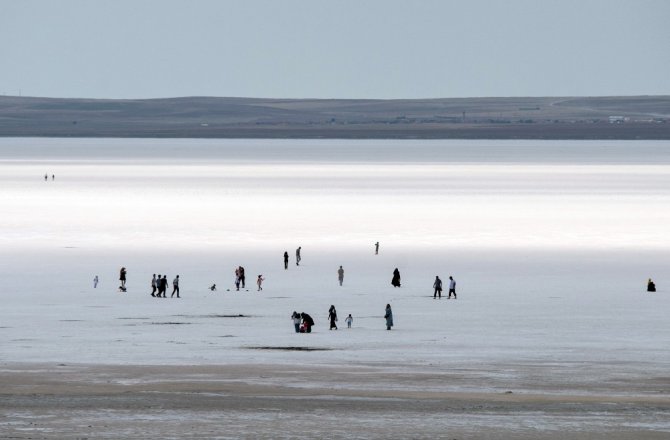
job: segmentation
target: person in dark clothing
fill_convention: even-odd
[[[161,295],[161,287],[162,279],[161,274],[158,274],[157,278],[153,281],[155,281],[155,286],[156,294],[153,296],[157,297],[160,297]]]
[[[301,247],[298,247],[296,250],[296,265],[298,266],[301,260]]]
[[[168,286],[167,274],[166,276],[165,274],[161,280],[161,284],[162,296],[164,298],[166,298],[166,293]]]
[[[241,266],[239,266],[239,277],[241,285],[244,290],[245,287],[245,269]]]
[[[122,267],[120,270],[120,277],[121,287],[124,288],[125,288],[126,282],[126,272],[127,272],[125,267]]]
[[[400,279],[400,274],[398,268],[395,268],[393,272],[392,285],[395,287],[399,287],[401,286]]]
[[[391,327],[393,327],[393,317],[392,310],[390,304],[387,304],[384,317],[386,321],[386,324],[387,330],[391,330]]]
[[[334,305],[331,305],[329,310],[328,317],[329,321],[330,319],[330,326],[329,330],[333,329],[337,330],[337,324],[336,326],[337,317],[337,313]]]
[[[650,279],[648,281],[647,288],[647,292],[656,292],[656,287],[654,282]]]
[[[442,282],[438,275],[436,278],[434,284],[434,299],[435,299],[439,296],[440,300],[441,298],[442,286]]]
[[[311,327],[315,325],[315,324],[311,316],[306,313],[302,312],[301,315],[302,320],[302,324],[304,327],[304,332],[307,333],[311,333]]]
[[[376,242],[375,245],[375,255],[378,255],[379,247],[379,242]]]
[[[288,268],[289,256],[287,251],[285,251],[284,254],[284,262],[285,270],[289,269]]]

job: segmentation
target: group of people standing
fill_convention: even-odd
[[[153,277],[151,283],[152,290],[151,295],[153,297],[162,298],[166,298],[166,292],[168,288],[168,282],[167,275],[153,274]],[[171,297],[174,297],[176,293],[177,298],[180,298],[180,291],[179,287],[180,283],[179,275],[176,275],[173,281],[173,289]]]
[[[303,313],[298,313],[294,311],[291,317],[295,328],[295,333],[311,333],[311,327],[314,326],[314,321],[310,315],[306,313],[302,312]]]

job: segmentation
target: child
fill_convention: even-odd
[[[262,288],[262,283],[265,279],[259,273],[257,280],[258,291],[264,290]]]
[[[351,314],[349,314],[345,320],[346,323],[348,328],[352,328],[351,327],[353,321],[353,318]]]

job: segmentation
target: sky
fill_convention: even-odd
[[[227,96],[281,98],[376,98],[380,99],[497,96],[543,96],[670,95],[670,0],[470,0],[466,1],[348,0],[257,0],[223,1],[195,0],[109,0],[0,0],[0,95],[103,98],[143,98],[189,96]]]

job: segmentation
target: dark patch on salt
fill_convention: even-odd
[[[195,319],[202,318],[247,318],[252,317],[251,315],[237,314],[212,314],[208,315],[171,315],[175,317],[186,318],[192,318],[190,319],[197,318]]]
[[[270,350],[291,351],[332,351],[332,348],[314,347],[307,347],[289,346],[285,347],[273,346],[262,346],[258,347],[245,347],[249,349],[262,350]]]
[[[61,322],[84,322],[84,320],[70,319],[67,319],[63,320],[58,320]]]

